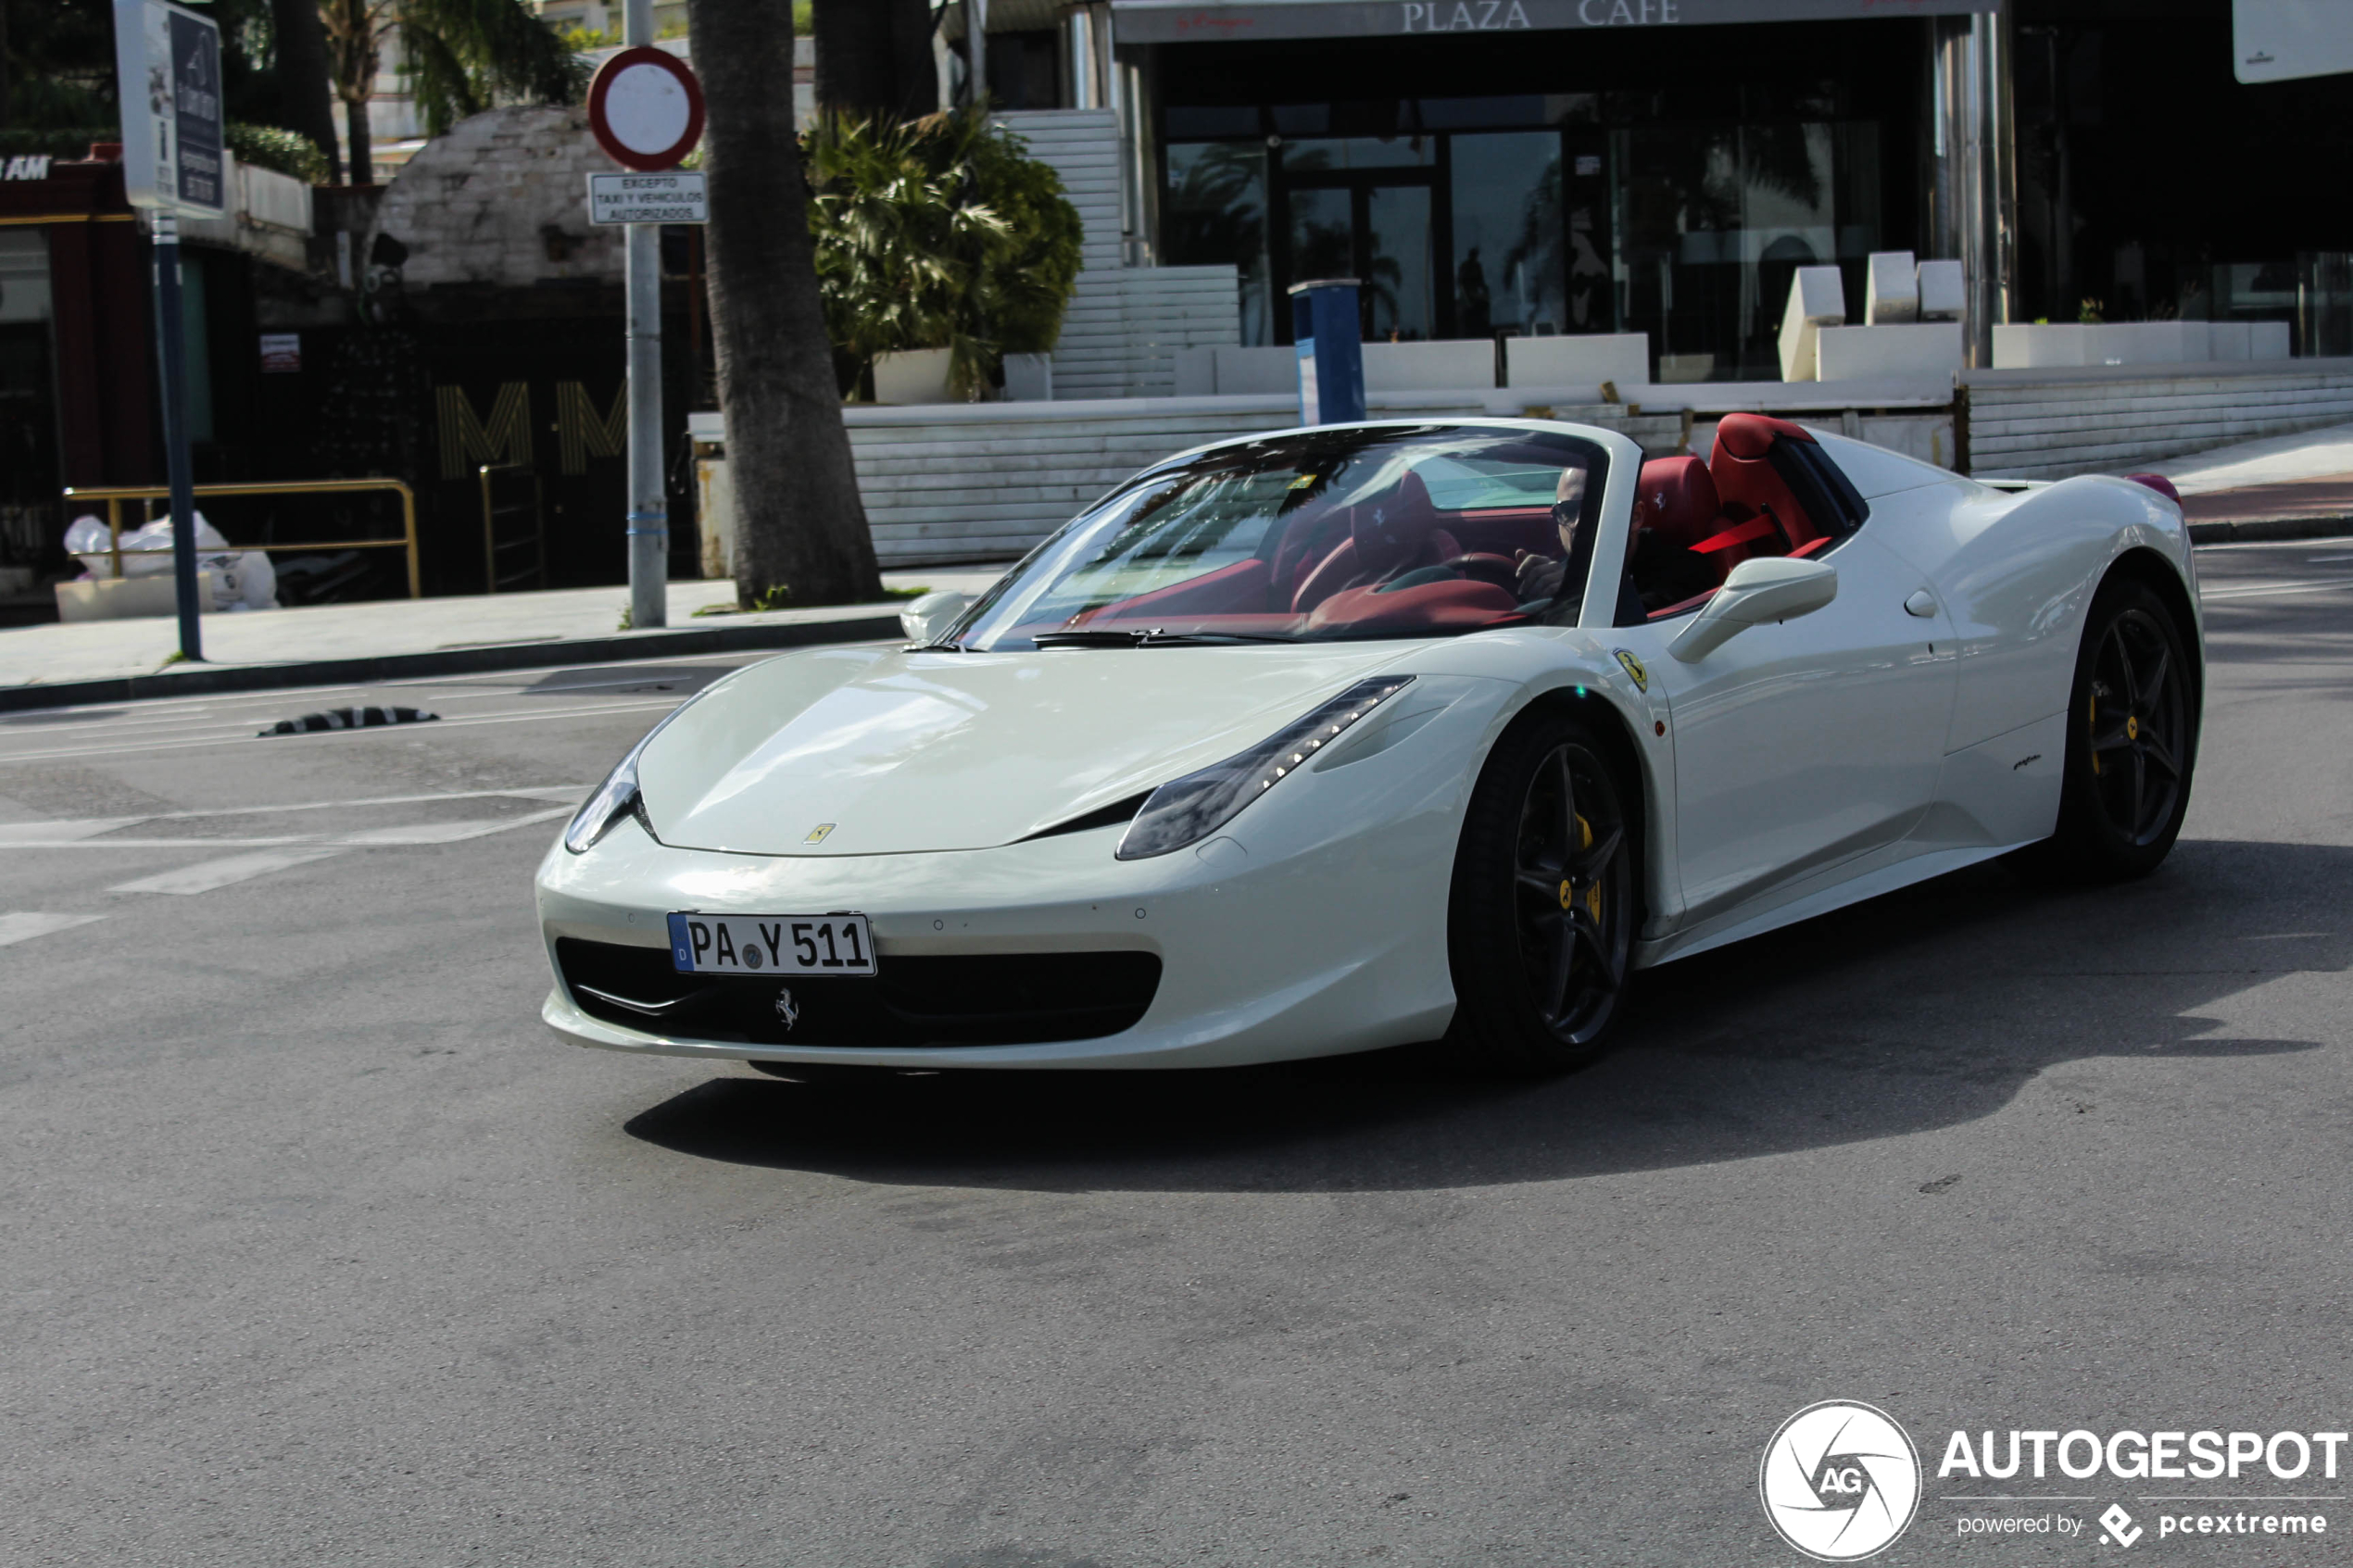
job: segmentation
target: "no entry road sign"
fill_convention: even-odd
[[[594,76],[587,96],[590,130],[605,151],[623,166],[644,173],[673,169],[698,144],[704,124],[704,103],[698,82],[686,63],[660,47],[642,45],[623,50],[608,59]]]

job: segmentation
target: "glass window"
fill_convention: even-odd
[[[1432,265],[1431,192],[1428,186],[1373,186],[1366,194],[1366,244],[1364,276],[1371,332],[1374,340],[1420,341],[1435,335]]]
[[[1290,282],[1294,283],[1310,280],[1355,277],[1356,270],[1351,192],[1344,188],[1291,190],[1288,197]]]
[[[1567,435],[1469,427],[1397,425],[1329,429],[1220,447],[1147,473],[1064,527],[983,597],[950,636],[954,646],[978,650],[1435,636],[1530,621],[1574,622],[1591,568],[1590,533],[1598,516],[1607,460],[1598,445]]]
[[[1457,335],[1478,338],[1501,328],[1533,333],[1540,320],[1557,331],[1567,316],[1561,283],[1567,270],[1561,211],[1561,138],[1550,131],[1455,135],[1452,140],[1452,274]]]
[[[1617,260],[1628,329],[1650,332],[1662,382],[1779,378],[1778,331],[1793,274],[1799,267],[1856,261],[1846,290],[1859,302],[1860,259],[1880,239],[1876,125],[1785,121],[1734,125],[1645,127],[1617,133],[1620,203]]]
[[[1324,172],[1401,167],[1429,167],[1435,163],[1436,139],[1423,134],[1390,137],[1310,138],[1287,142],[1282,151],[1285,174],[1292,178]]]
[[[1164,251],[1170,263],[1176,265],[1234,264],[1239,276],[1240,343],[1254,346],[1273,343],[1266,228],[1266,152],[1261,142],[1176,144],[1167,148],[1167,191],[1163,212]]]

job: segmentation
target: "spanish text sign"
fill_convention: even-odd
[[[704,175],[698,172],[588,174],[591,222],[600,225],[644,223],[699,224],[709,221]]]

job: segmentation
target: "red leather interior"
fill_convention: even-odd
[[[1793,550],[1828,533],[1808,516],[1767,457],[1776,439],[1814,443],[1812,433],[1791,421],[1743,411],[1726,415],[1718,426],[1709,469],[1725,514],[1733,522],[1743,522],[1770,512],[1787,541],[1783,550]],[[1784,553],[1751,546],[1744,551],[1726,551],[1725,569],[1755,554]]]
[[[1742,546],[1778,539],[1780,531],[1773,517],[1768,514],[1737,523],[1689,547],[1696,553],[1709,555],[1728,552]],[[1738,558],[1749,558],[1758,552],[1745,551]]]
[[[1418,567],[1450,559],[1463,552],[1453,535],[1438,525],[1438,516],[1426,484],[1417,474],[1407,472],[1386,498],[1349,508],[1350,533],[1303,578],[1290,604],[1295,613],[1310,612],[1344,587],[1371,583]]]
[[[1651,459],[1642,466],[1635,512],[1635,527],[1655,533],[1666,542],[1688,549],[1723,528],[1717,488],[1706,464],[1696,457],[1685,456]]]
[[[1315,608],[1308,621],[1310,631],[1338,628],[1366,630],[1390,623],[1416,629],[1448,630],[1489,625],[1518,608],[1513,593],[1491,583],[1465,579],[1422,583],[1383,594],[1371,587],[1352,587],[1336,592]]]
[[[1268,565],[1255,558],[1238,561],[1184,582],[1103,607],[1124,621],[1163,615],[1194,615],[1261,611],[1266,603]],[[1089,617],[1081,616],[1073,624],[1083,624]]]

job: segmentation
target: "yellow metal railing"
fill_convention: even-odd
[[[373,478],[236,483],[206,483],[194,485],[194,496],[281,495],[384,491],[396,492],[401,499],[404,533],[400,538],[285,543],[274,542],[258,546],[232,546],[233,550],[261,549],[269,552],[399,547],[405,549],[409,597],[422,597],[414,492],[405,483],[392,479]],[[170,492],[166,486],[94,486],[66,488],[62,493],[69,501],[105,502],[110,540],[109,553],[116,578],[122,576],[120,507],[121,501],[168,498]]]

